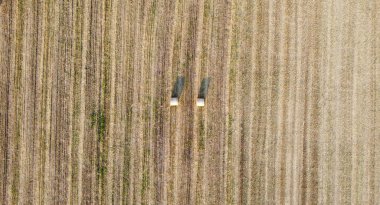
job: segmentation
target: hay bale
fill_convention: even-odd
[[[184,88],[185,78],[182,76],[178,76],[174,86],[172,92],[170,103],[170,106],[178,106],[179,100],[180,97]]]
[[[170,106],[178,106],[179,103],[177,102],[179,101],[178,98],[174,97],[175,98],[172,97],[170,101]]]
[[[198,98],[196,104],[197,106],[202,107],[205,105],[205,99],[203,98]]]

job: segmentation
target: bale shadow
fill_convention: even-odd
[[[210,77],[206,78],[205,78],[202,80],[199,92],[198,97],[199,98],[205,99],[207,95],[209,86],[210,85],[210,81],[211,81]]]
[[[185,77],[181,76],[178,76],[176,80],[176,82],[174,86],[172,92],[172,96],[170,97],[174,98],[178,98],[179,100],[179,96],[180,97],[183,90],[185,81]]]

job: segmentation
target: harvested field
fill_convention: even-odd
[[[275,204],[380,204],[380,0],[316,0],[312,1],[188,0],[0,0],[0,204]],[[177,107],[169,107],[173,86],[178,76],[185,76],[185,86]],[[210,77],[208,93],[204,107],[197,107],[196,102],[202,79]]]

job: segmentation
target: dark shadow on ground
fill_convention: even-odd
[[[199,91],[198,98],[202,98],[205,99],[207,95],[209,86],[211,80],[209,76],[208,78],[204,78],[201,83],[200,89]]]
[[[173,88],[172,95],[171,97],[174,98],[178,98],[179,100],[179,96],[180,97],[183,90],[185,81],[185,77],[181,76],[178,76],[175,84]]]

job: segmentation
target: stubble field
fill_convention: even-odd
[[[267,1],[235,0],[107,0],[0,0],[0,203],[5,204],[265,204],[380,204],[380,0]],[[187,81],[178,107],[170,107],[169,102],[174,83],[178,76],[184,76]],[[211,80],[205,108],[195,106],[201,80],[208,76]]]

